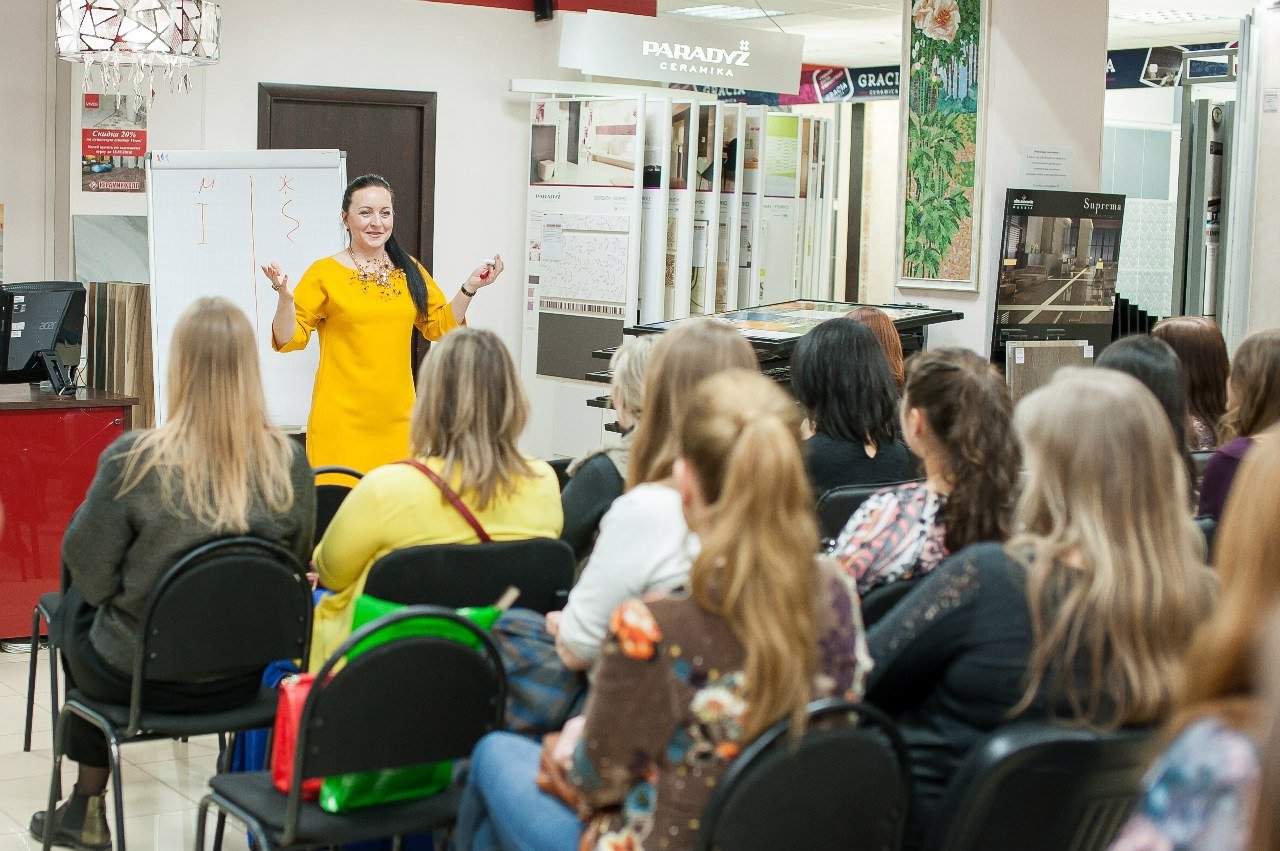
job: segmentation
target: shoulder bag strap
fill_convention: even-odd
[[[395,463],[412,466],[426,476],[434,483],[444,496],[475,532],[481,543],[491,543],[492,539],[471,511],[463,502],[457,493],[438,475],[428,467],[415,459],[406,459]]]

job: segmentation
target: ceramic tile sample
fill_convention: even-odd
[[[73,230],[76,276],[81,283],[115,281],[138,283],[150,283],[148,248],[147,217],[141,216],[92,215],[74,215]]]

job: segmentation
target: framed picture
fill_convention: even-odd
[[[898,225],[898,287],[976,292],[979,272],[977,255],[980,242],[980,176],[983,148],[983,114],[981,106],[986,76],[983,42],[987,33],[986,0],[916,0],[905,11],[904,67],[907,72],[902,81],[901,173]]]

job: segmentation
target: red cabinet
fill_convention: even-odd
[[[0,638],[29,637],[32,609],[40,594],[60,589],[60,544],[69,519],[81,503],[95,473],[99,454],[130,426],[132,398],[88,389],[79,390],[75,397],[60,397],[22,385],[0,385],[0,500],[5,518],[0,540]]]

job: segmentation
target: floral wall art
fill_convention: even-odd
[[[975,289],[974,251],[977,237],[973,215],[976,208],[980,79],[983,0],[914,0],[908,23],[908,77],[903,88],[907,105],[904,114],[904,152],[905,172],[901,272],[903,286]]]

